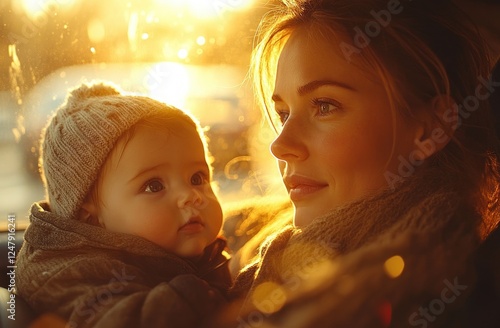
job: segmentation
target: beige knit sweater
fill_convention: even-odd
[[[480,242],[477,232],[480,219],[458,194],[455,182],[434,170],[423,170],[399,186],[395,191],[388,190],[373,197],[344,206],[321,218],[316,219],[302,230],[289,226],[270,238],[261,249],[258,260],[241,271],[231,292],[241,300],[227,310],[221,321],[220,326],[262,327],[458,327],[462,316],[459,312],[475,285],[475,274],[471,257]]]

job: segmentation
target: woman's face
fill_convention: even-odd
[[[280,162],[285,184],[295,208],[295,225],[303,226],[343,204],[357,200],[389,186],[387,173],[397,174],[402,158],[407,159],[414,147],[418,128],[413,124],[405,123],[399,115],[392,113],[386,92],[381,83],[345,59],[336,44],[311,39],[306,32],[298,30],[288,40],[279,58],[274,95],[275,109],[282,123],[282,129],[271,146],[271,151]],[[393,135],[394,131],[397,136],[396,141]]]

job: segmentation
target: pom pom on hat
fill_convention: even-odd
[[[65,102],[56,112],[45,129],[42,138],[40,162],[47,197],[52,212],[66,218],[76,218],[86,196],[97,179],[99,173],[108,155],[120,137],[137,122],[146,117],[162,111],[176,109],[165,104],[146,97],[125,95],[114,86],[103,83],[83,84],[70,92]]]

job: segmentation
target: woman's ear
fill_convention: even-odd
[[[460,124],[459,119],[458,107],[455,102],[450,96],[440,95],[433,98],[425,105],[418,109],[417,118],[419,123],[416,131],[415,140],[415,145],[421,150],[421,154],[424,156],[423,160],[440,151],[449,143],[453,136],[455,131]]]

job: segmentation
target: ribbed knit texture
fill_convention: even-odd
[[[65,218],[75,218],[85,198],[95,181],[108,155],[122,134],[141,119],[160,111],[172,110],[179,111],[175,108],[149,98],[138,96],[126,96],[122,94],[114,87],[102,83],[90,85],[84,84],[70,93],[65,103],[59,108],[46,127],[42,140],[40,163],[43,171],[46,195],[53,213]]]

